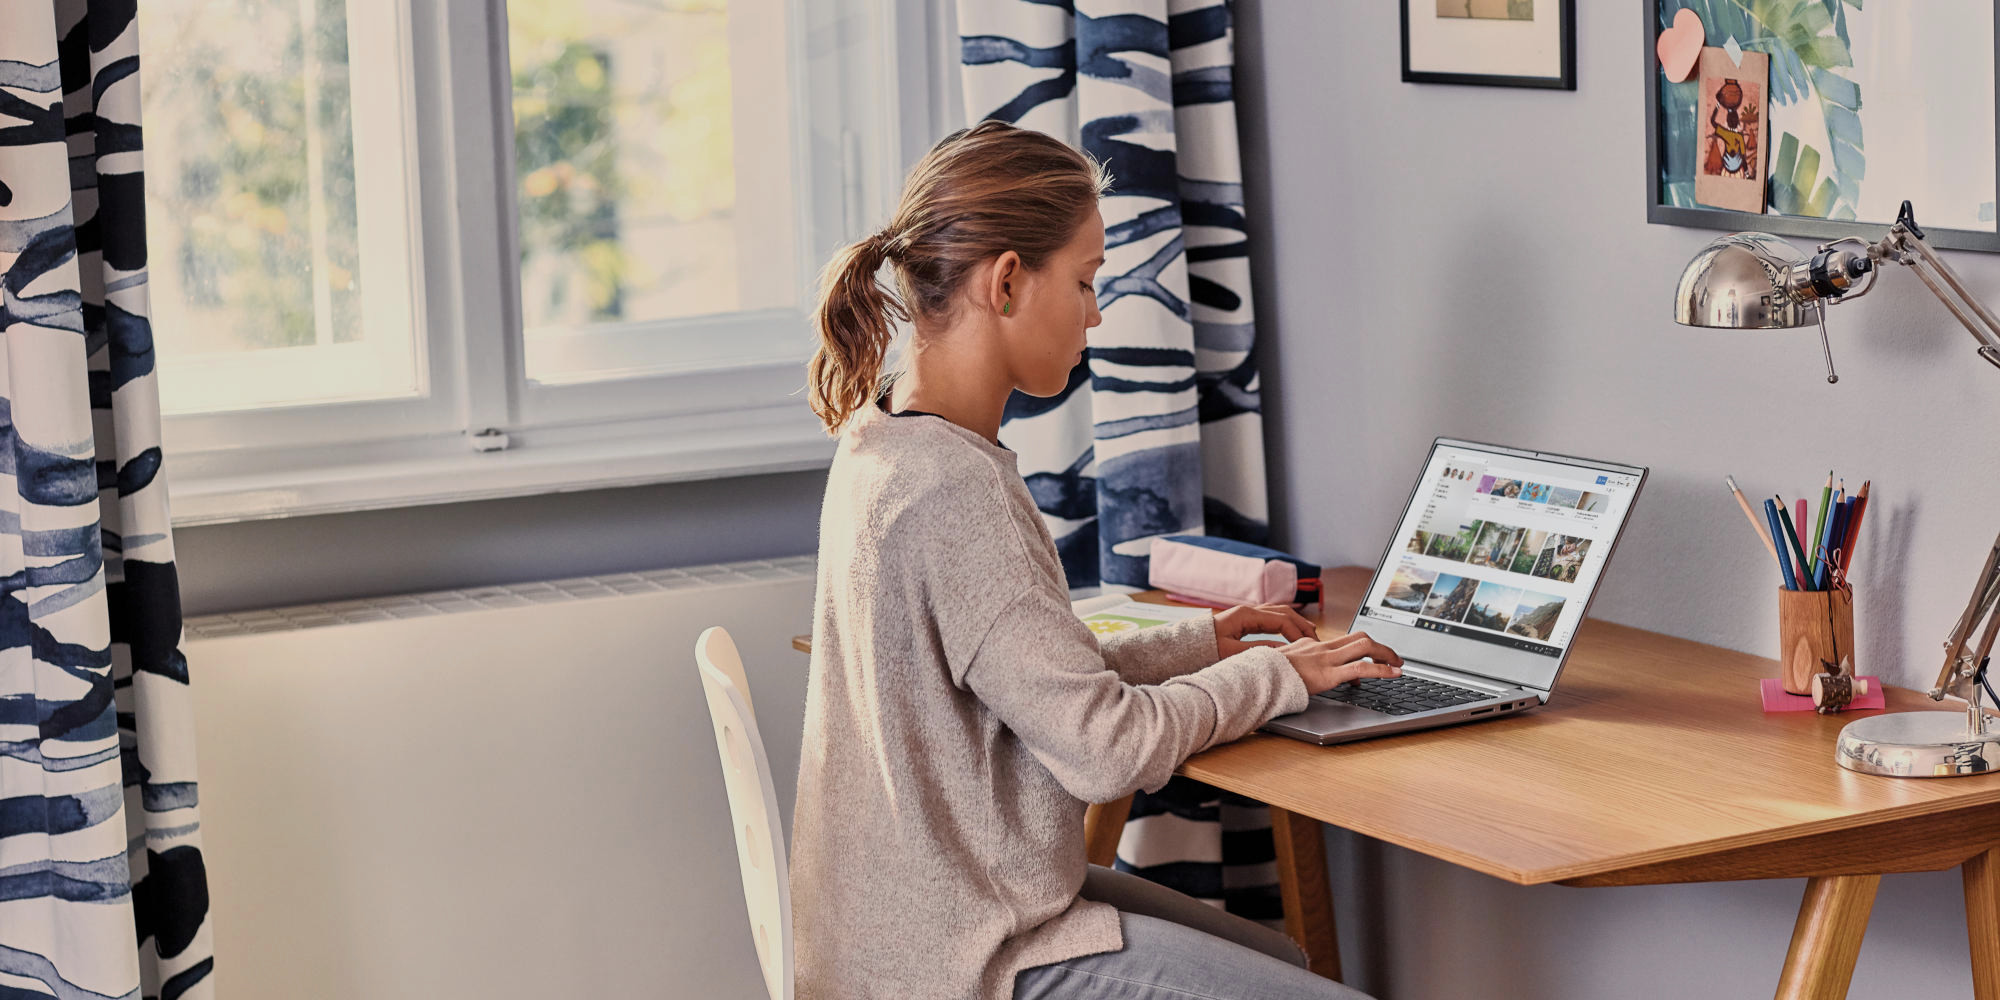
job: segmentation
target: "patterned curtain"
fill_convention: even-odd
[[[970,119],[999,118],[1065,138],[1107,164],[1115,185],[1101,206],[1107,226],[1107,262],[1098,281],[1103,321],[1064,393],[1048,400],[1016,395],[1009,403],[1001,439],[1013,449],[1055,539],[1072,589],[1147,586],[1147,551],[1157,535],[1203,533],[1264,542],[1267,510],[1249,269],[1233,91],[1231,7],[1222,0],[958,0],[963,87]],[[1178,777],[1157,795],[1139,794],[1119,849],[1119,866],[1256,919],[1280,918],[1267,810]]]
[[[211,937],[199,833],[188,667],[179,650],[181,618],[160,446],[160,417],[148,314],[137,40],[134,0],[13,0],[0,6],[0,455],[0,758],[0,997],[211,998]]]
[[[1248,262],[1233,95],[1230,9],[1221,0],[1077,1],[1074,6],[1037,0],[959,0],[964,90],[971,119],[999,118],[1067,139],[1106,163],[1115,183],[1102,208],[1107,227],[1107,261],[1098,281],[1104,324],[1093,331],[1087,362],[1073,372],[1066,392],[1048,400],[1016,394],[1009,404],[1001,438],[1014,451],[1056,539],[1071,588],[1145,587],[1151,538],[1200,531],[1261,543],[1266,533],[1267,507]],[[1093,7],[1116,7],[1125,13],[1092,16]]]

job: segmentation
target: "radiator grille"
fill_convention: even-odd
[[[185,624],[186,640],[192,640],[439,615],[468,611],[517,607],[705,587],[814,578],[815,559],[811,555],[785,558],[696,566],[421,593],[189,617]]]

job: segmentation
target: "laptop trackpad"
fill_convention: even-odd
[[[1306,710],[1298,713],[1272,718],[1265,728],[1298,731],[1314,735],[1375,725],[1389,721],[1390,717],[1375,711],[1314,697]]]

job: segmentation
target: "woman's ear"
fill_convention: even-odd
[[[994,261],[989,270],[985,295],[988,308],[1002,315],[1012,317],[1018,310],[1020,305],[1013,300],[1020,288],[1025,269],[1018,254],[1012,250],[1001,253]]]

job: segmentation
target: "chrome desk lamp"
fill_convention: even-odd
[[[1819,326],[1829,382],[1837,382],[1825,326],[1824,307],[1859,297],[1871,289],[1885,261],[1909,266],[1978,342],[1977,355],[2000,369],[2000,319],[1970,294],[1959,277],[1927,243],[1907,201],[1885,236],[1874,244],[1850,237],[1820,245],[1810,258],[1777,237],[1761,233],[1739,233],[1718,238],[1697,254],[1683,272],[1675,296],[1675,321],[1694,327],[1764,330]],[[1842,730],[1835,753],[1838,764],[1858,772],[1903,777],[1940,777],[2000,771],[2000,732],[1980,708],[1985,672],[2000,624],[2000,540],[1996,540],[1965,609],[1945,643],[1945,661],[1930,698],[1941,701],[1948,693],[1965,699],[1966,711],[1901,712],[1857,719]]]

